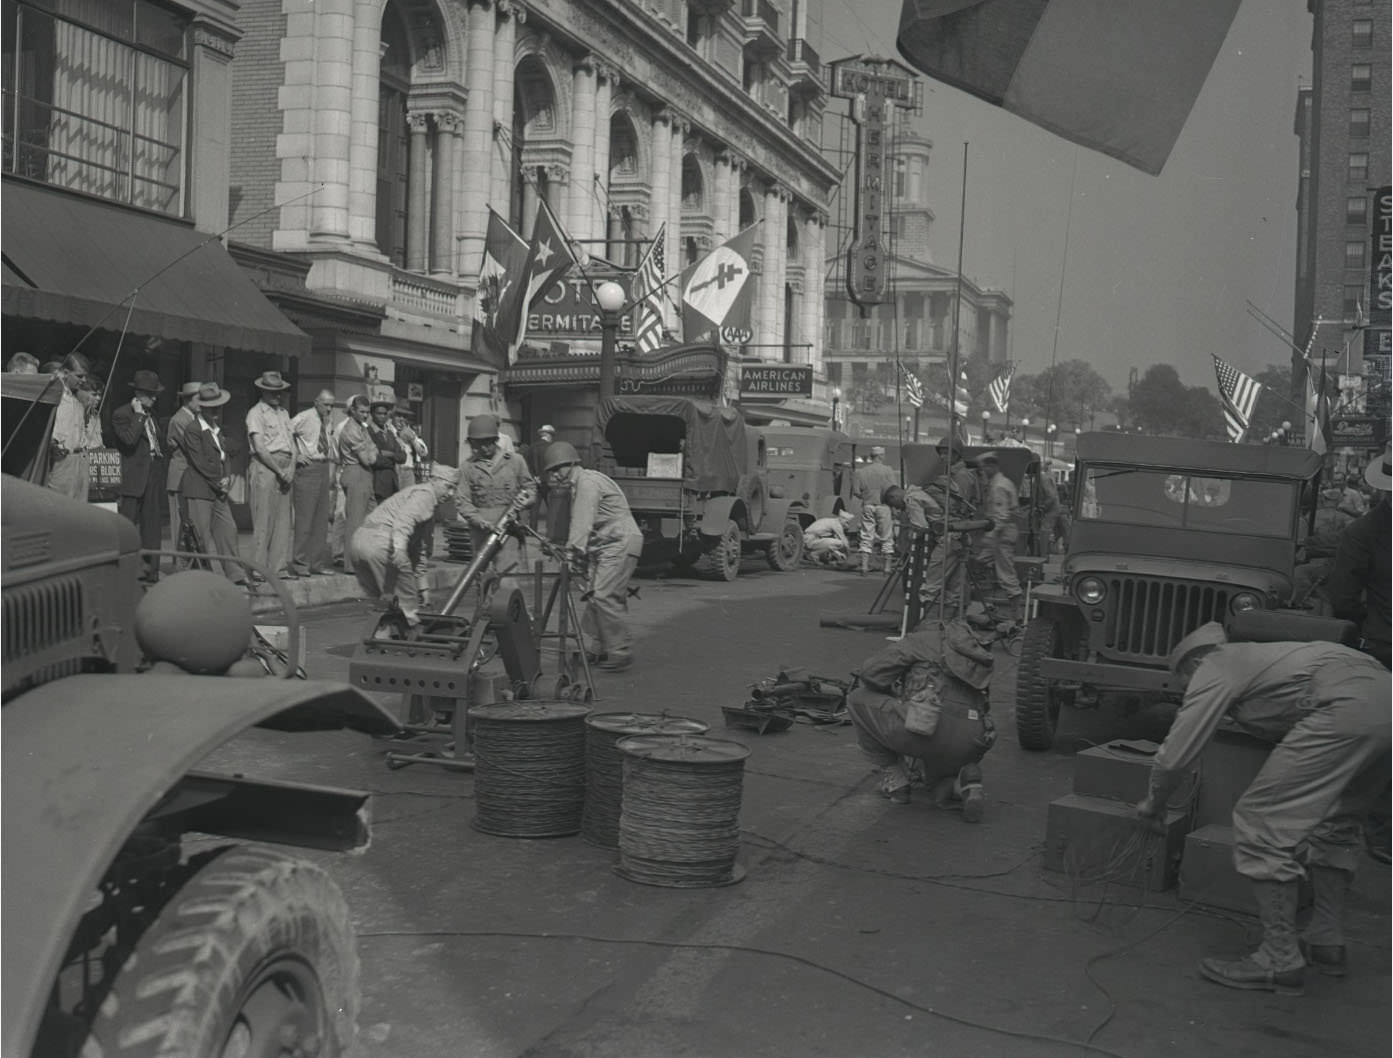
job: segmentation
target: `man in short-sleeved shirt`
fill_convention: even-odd
[[[294,579],[298,576],[291,567],[292,495],[295,468],[294,445],[289,413],[282,405],[290,386],[277,371],[266,371],[254,381],[262,397],[246,414],[246,427],[250,448],[248,483],[253,532],[253,562],[262,568],[285,578]]]

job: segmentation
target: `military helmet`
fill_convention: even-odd
[[[467,440],[495,440],[499,437],[500,431],[499,421],[496,415],[486,413],[475,416],[470,420],[467,429]]]
[[[571,443],[564,441],[556,441],[546,448],[544,471],[549,471],[565,465],[581,463],[578,452]]]

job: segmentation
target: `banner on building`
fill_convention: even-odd
[[[797,396],[812,397],[812,367],[808,365],[764,364],[745,364],[740,367],[739,396],[772,397]]]
[[[1393,352],[1393,344],[1390,340],[1390,333],[1393,328],[1393,186],[1385,185],[1375,190],[1375,212],[1372,230],[1372,261],[1369,317],[1364,336],[1363,351],[1365,357],[1386,356]]]

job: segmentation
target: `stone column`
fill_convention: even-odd
[[[513,171],[513,159],[510,145],[513,125],[515,78],[515,50],[517,26],[526,22],[527,12],[516,0],[496,0],[497,20],[494,42],[493,75],[493,145],[492,180],[488,204],[506,220],[509,216],[512,190],[521,174]]]
[[[522,174],[518,174],[518,179],[523,179],[522,188],[522,211],[520,232],[525,238],[529,238],[538,208],[538,196],[537,187],[534,179],[524,179]]]
[[[322,0],[315,5],[315,66],[311,182],[322,186],[312,199],[310,240],[314,242],[346,242],[349,237],[349,180],[354,38],[354,0]]]
[[[715,155],[711,210],[713,225],[713,237],[717,244],[728,239],[733,233],[729,228],[730,209],[729,204],[734,195],[733,186],[733,155],[728,151],[720,151]]]
[[[450,231],[450,254],[456,253],[454,233],[458,233],[458,257],[450,262],[446,270],[466,275],[476,273],[482,257],[487,221],[486,207],[491,185],[494,74],[493,70],[495,17],[488,0],[470,0],[467,14],[466,93],[462,146],[463,162],[458,226]]]
[[[756,233],[761,250],[761,267],[756,298],[758,324],[754,341],[760,348],[756,351],[761,359],[780,356],[774,347],[777,342],[778,318],[781,310],[782,290],[777,288],[777,261],[783,252],[781,232],[776,232],[777,224],[779,190],[776,184],[771,182],[764,191],[762,197],[763,222]]]
[[[409,134],[409,180],[406,216],[407,221],[405,266],[410,272],[426,272],[429,263],[430,211],[429,130],[429,115],[421,112],[408,112],[407,119]],[[389,209],[391,203],[380,203],[378,208]]]
[[[608,236],[607,230],[611,212],[608,194],[611,146],[611,127],[613,95],[619,79],[618,70],[608,63],[596,61],[597,82],[595,107],[594,158],[595,177],[592,183],[592,200],[595,237]]]
[[[650,215],[649,234],[655,237],[665,223],[671,229],[673,221],[669,214],[670,206],[670,187],[672,152],[671,147],[672,113],[665,109],[659,109],[654,114],[651,129],[651,154]],[[662,251],[665,257],[666,270],[669,274],[677,270],[679,263],[669,252],[668,234],[664,231]],[[672,329],[675,319],[672,307],[665,298],[662,305],[665,325]],[[674,291],[675,287],[668,287],[669,291]]]
[[[562,219],[574,239],[587,240],[594,236],[595,203],[592,190],[594,179],[594,151],[596,116],[596,65],[593,57],[586,55],[577,60],[573,69],[572,100],[572,152],[568,206]],[[583,241],[586,250],[592,247]]]
[[[730,193],[725,203],[726,215],[726,226],[728,235],[733,236],[741,230],[740,215],[740,201],[743,185],[744,175],[748,169],[748,161],[736,155],[732,155],[731,170],[731,182]]]
[[[381,26],[381,4],[374,0],[354,0],[351,119],[349,167],[349,233],[355,245],[372,252],[387,251],[376,245],[377,171],[378,164],[380,73],[382,53]],[[381,208],[390,208],[385,202]]]
[[[811,343],[811,349],[804,350],[805,362],[813,364],[815,373],[823,372],[822,352],[824,345],[821,310],[825,300],[825,275],[823,227],[818,212],[814,209],[802,222],[800,243],[805,271],[804,290],[802,301],[802,326],[803,340]]]
[[[571,171],[561,165],[549,165],[547,169],[546,201],[555,215],[559,218],[563,216],[565,204],[569,201],[567,191],[571,178]],[[530,238],[531,230],[530,225],[525,236]],[[576,233],[570,232],[574,239]]]
[[[458,139],[461,127],[459,115],[449,112],[438,112],[434,116],[436,130],[433,173],[431,224],[431,275],[453,276],[460,273],[455,256],[455,234],[458,228],[455,216],[454,171],[458,162]],[[476,256],[482,259],[482,238],[475,240],[479,247]]]
[[[666,251],[667,261],[676,263],[682,261],[684,241],[682,229],[682,181],[683,163],[686,153],[686,137],[691,129],[690,121],[674,116],[671,126],[670,158],[671,156],[668,207],[669,223]]]
[[[773,252],[772,260],[773,268],[769,268],[770,257],[766,254],[766,271],[772,271],[773,301],[773,336],[770,340],[781,345],[786,340],[788,323],[785,313],[785,290],[787,283],[787,237],[788,207],[791,197],[788,189],[775,184],[771,203],[773,216],[766,221],[766,227],[772,228],[767,245]],[[774,349],[769,352],[777,359],[783,359],[782,349]]]

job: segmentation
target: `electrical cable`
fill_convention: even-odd
[[[972,1029],[1018,1039],[1048,1043],[1063,1047],[1077,1048],[1109,1058],[1130,1058],[1121,1053],[1085,1040],[1009,1028],[924,1005],[850,974],[812,959],[792,953],[754,946],[712,942],[688,942],[647,938],[624,938],[572,932],[537,932],[486,930],[357,930],[357,938],[477,938],[507,940],[556,940],[688,951],[712,951],[748,954],[788,961],[828,975],[917,1012]]]

